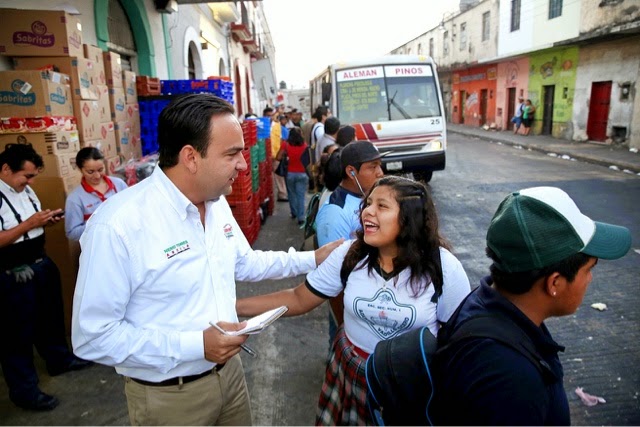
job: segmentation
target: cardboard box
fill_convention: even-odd
[[[38,176],[43,178],[50,177],[66,178],[70,177],[81,176],[81,174],[75,163],[76,153],[65,153],[67,154],[47,155],[42,156],[44,164],[44,167],[41,171]]]
[[[106,168],[108,175],[116,175],[115,171],[122,166],[122,161],[121,157],[118,155],[113,157],[105,158],[105,162]]]
[[[37,71],[0,71],[0,117],[28,117],[51,116],[73,116],[73,107],[70,89],[68,85],[55,82],[51,78],[65,78],[62,74]]]
[[[117,122],[126,121],[127,119],[126,103],[125,96],[123,88],[109,88],[109,97],[111,112],[111,121]]]
[[[132,104],[127,104],[125,107],[126,119],[130,124],[135,132],[140,133],[140,121],[139,104],[134,103]]]
[[[121,63],[120,55],[114,52],[103,52],[104,65],[105,71],[106,81],[107,85],[111,88],[123,88],[123,84],[122,77],[123,77]]]
[[[137,98],[136,75],[134,72],[125,70],[123,73],[123,87],[125,91],[126,103],[128,104],[137,103]]]
[[[80,137],[81,143],[91,140],[99,139],[100,114],[98,101],[92,100],[74,100],[74,108],[78,126],[78,130]]]
[[[97,148],[101,151],[105,158],[117,156],[118,152],[117,149],[115,131],[115,127],[113,122],[100,123],[99,135],[100,133],[100,138],[96,140],[86,141],[83,146],[85,147],[89,146]]]
[[[82,32],[80,17],[76,15],[71,15],[63,11],[30,10],[14,9],[0,9],[0,14],[2,21],[0,28],[0,54],[11,56],[70,56],[83,57]]]
[[[29,118],[17,117],[0,118],[0,134],[30,133],[39,132],[52,132],[77,130],[76,118],[73,116],[43,116],[39,117],[33,117]]]
[[[54,67],[54,71],[66,74],[70,77],[70,83],[72,95],[74,99],[85,99],[98,100],[97,88],[93,83],[95,71],[95,66],[93,61],[82,57],[30,57],[28,58],[14,58],[14,68],[17,70],[40,70],[49,67]]]
[[[133,127],[129,121],[115,123],[116,137],[116,144],[118,148],[118,152],[123,158],[125,162],[131,159],[140,159],[142,156],[142,149],[141,145],[140,132]]]
[[[94,79],[93,83],[96,85],[106,85],[107,83],[106,79],[103,52],[99,47],[91,45],[85,44],[83,45],[84,51],[84,57],[94,62],[95,70]]]
[[[100,122],[107,122],[112,120],[110,99],[109,96],[109,88],[105,85],[98,85],[97,88],[98,99],[100,115]]]
[[[36,133],[28,133],[0,135],[0,151],[4,150],[7,144],[16,143],[30,143],[37,152],[41,155],[50,155],[71,154],[76,155],[80,148],[79,136],[77,131],[60,131],[58,132]]]

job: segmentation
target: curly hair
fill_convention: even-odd
[[[372,187],[362,202],[361,211],[368,206],[367,201],[373,191],[379,187],[389,187],[392,191],[399,206],[398,222],[400,231],[396,239],[398,254],[393,260],[393,271],[395,275],[406,268],[410,268],[410,285],[415,298],[425,292],[430,284],[434,284],[437,297],[442,293],[442,285],[439,272],[440,264],[438,260],[440,247],[451,249],[450,245],[440,234],[437,214],[432,197],[428,189],[423,183],[409,179],[396,176],[386,176],[379,179]],[[363,228],[356,233],[356,240],[352,245],[346,255],[342,265],[340,274],[343,285],[346,285],[347,278],[363,259],[368,261],[358,268],[364,268],[366,264],[369,275],[378,261],[379,249],[365,243]],[[362,216],[359,221],[363,227]]]

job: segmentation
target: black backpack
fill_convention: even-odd
[[[312,243],[313,249],[317,249],[318,247],[316,232],[315,220],[320,206],[319,206],[322,193],[320,192],[315,192],[311,197],[307,205],[304,224],[301,227],[304,231],[303,241],[301,245],[299,250],[303,251],[308,240],[314,238]]]
[[[436,339],[426,326],[387,340],[379,341],[366,363],[365,374],[367,381],[367,405],[373,418],[378,425],[433,425],[429,412],[434,393],[434,380],[431,369],[434,356],[439,356],[455,348],[466,339],[481,337],[494,339],[518,351],[530,360],[544,376],[548,375],[550,368],[537,351],[531,340],[517,325],[507,318],[498,314],[473,317],[462,323],[452,335],[445,325]],[[450,318],[456,318],[464,301]]]

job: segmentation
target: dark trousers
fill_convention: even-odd
[[[17,283],[13,275],[0,270],[0,325],[3,344],[0,353],[0,361],[12,400],[31,400],[38,394],[38,377],[33,360],[33,345],[49,367],[54,368],[67,365],[73,357],[66,340],[59,268],[46,256],[41,262],[30,265],[36,275],[26,283]]]

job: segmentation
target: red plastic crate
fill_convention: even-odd
[[[257,211],[255,207],[254,196],[252,194],[247,201],[237,203],[233,206],[231,206],[231,210],[234,217],[238,223],[241,228],[245,229],[251,226],[255,220],[257,215]]]

